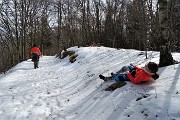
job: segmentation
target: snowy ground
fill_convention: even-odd
[[[68,58],[61,60],[52,56],[43,56],[40,60],[40,68],[36,69],[33,69],[33,64],[30,60],[20,63],[9,71],[4,75],[0,75],[0,120],[180,120],[180,65],[178,64],[162,68],[159,69],[160,78],[156,81],[152,81],[142,84],[137,85],[129,82],[124,86],[112,92],[104,91],[105,88],[114,82],[104,82],[98,78],[99,73],[109,77],[111,72],[115,72],[125,65],[132,63],[136,65],[143,66],[148,62],[151,61],[158,63],[159,59],[159,52],[154,52],[152,51],[148,52],[148,59],[145,59],[144,55],[139,55],[140,51],[135,50],[117,49],[102,47],[84,47],[78,48],[74,47],[69,50],[75,50],[79,55],[76,62],[72,64],[68,62]],[[180,53],[173,53],[174,59],[180,61]]]

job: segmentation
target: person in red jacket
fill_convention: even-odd
[[[136,84],[142,83],[142,82],[151,80],[153,79],[155,80],[160,77],[159,76],[156,72],[158,71],[158,66],[157,64],[153,62],[150,62],[147,64],[142,68],[138,67],[139,66],[135,66],[131,64],[129,65],[131,66],[127,66],[121,67],[123,68],[116,73],[118,74],[112,74],[114,73],[110,74],[113,76],[108,77],[102,76],[104,75],[99,75],[100,79],[103,79],[105,81],[112,80],[112,77],[116,82],[123,81],[130,81]],[[126,73],[121,73],[119,72],[124,72]]]
[[[40,49],[38,48],[36,44],[33,44],[33,47],[30,51],[30,55],[32,56],[32,60],[34,63],[34,69],[38,68],[39,60],[39,56],[42,56]]]

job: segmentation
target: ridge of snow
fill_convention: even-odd
[[[30,59],[20,63],[11,69],[4,75],[0,75],[0,120],[145,120],[143,119],[152,120],[176,120],[180,119],[180,110],[178,106],[180,103],[179,98],[180,100],[180,65],[177,64],[166,67],[160,68],[158,72],[161,76],[158,80],[136,85],[130,82],[126,85],[112,92],[104,91],[107,86],[113,83],[113,81],[108,82],[104,82],[98,78],[99,74],[109,76],[111,72],[115,72],[125,65],[132,63],[136,65],[143,66],[148,62],[151,61],[158,63],[159,59],[159,52],[148,51],[148,59],[145,58],[145,55],[139,55],[142,51],[130,49],[118,49],[103,47],[72,47],[67,50],[74,50],[78,55],[76,62],[72,64],[68,61],[68,57],[64,59],[59,59],[54,56],[44,56],[40,58],[39,69],[33,69],[33,64]],[[176,60],[180,60],[180,53],[171,53]]]

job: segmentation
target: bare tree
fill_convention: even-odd
[[[57,41],[58,46],[58,50],[60,50],[60,41],[61,43],[62,45],[63,41],[61,42],[61,35],[62,21],[62,1],[60,0],[57,2],[57,9],[58,9],[57,13],[58,19],[57,17],[58,21],[57,19],[58,23],[57,30],[57,40],[58,42]]]
[[[161,67],[165,66],[172,65],[174,62],[173,58],[171,54],[171,46],[170,31],[171,33],[170,29],[170,25],[168,19],[170,19],[168,13],[169,12],[168,5],[168,0],[160,0],[158,1],[159,5],[159,22],[161,31],[161,35],[160,40],[162,44],[161,43],[160,54],[160,59],[159,66]]]

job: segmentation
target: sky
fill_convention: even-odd
[[[116,72],[122,67],[131,63],[132,63],[141,67],[150,61],[158,63],[159,61],[159,52],[152,51],[148,51],[148,59],[146,59],[145,55],[138,55],[145,52],[131,49],[117,49],[105,47],[72,47],[67,50],[73,50],[78,54],[77,59],[73,64],[69,62],[68,57],[63,59],[55,58],[55,56],[43,56],[40,58],[39,69],[33,69],[33,64],[30,59],[20,63],[11,69],[5,74],[0,74],[0,120],[180,120],[180,65],[178,64],[165,67],[159,68],[158,74],[160,75],[159,79],[140,84],[133,84],[132,82],[128,81],[126,85],[111,92],[103,90],[115,82],[113,81],[105,82],[98,77],[100,73],[105,76],[109,76],[111,72]],[[174,59],[180,61],[180,53],[172,53]]]

